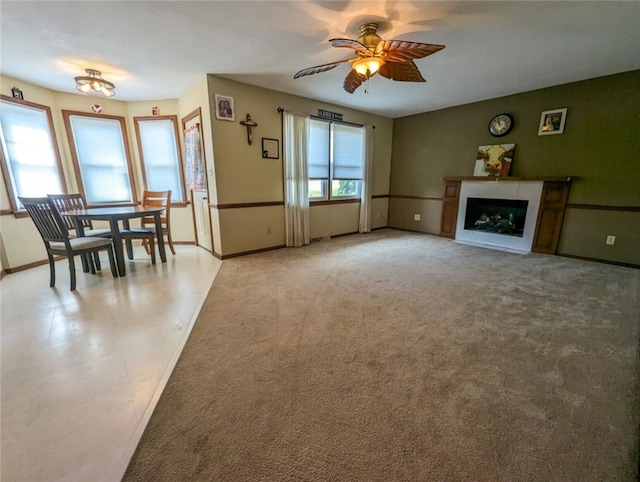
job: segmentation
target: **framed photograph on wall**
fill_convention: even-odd
[[[567,112],[567,108],[551,110],[542,112],[540,122],[538,135],[544,135],[563,134]]]
[[[279,159],[279,141],[276,139],[266,138],[262,138],[262,158],[271,159]]]
[[[214,94],[215,99],[216,113],[216,119],[221,120],[234,121],[235,117],[234,115],[235,111],[234,105],[234,101],[233,97],[220,94]]]

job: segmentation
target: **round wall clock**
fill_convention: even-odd
[[[511,115],[506,113],[496,115],[494,118],[492,118],[488,126],[489,131],[493,136],[497,137],[501,137],[507,135],[512,129],[514,125],[514,120]]]

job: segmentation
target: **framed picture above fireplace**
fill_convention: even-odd
[[[508,176],[510,171],[512,161],[514,156],[515,144],[499,144],[493,145],[479,146],[476,159],[474,171],[473,175],[481,177],[493,177]]]

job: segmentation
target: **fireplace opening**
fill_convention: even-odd
[[[464,226],[464,230],[474,230],[519,237],[523,237],[528,200],[477,198],[468,197]]]

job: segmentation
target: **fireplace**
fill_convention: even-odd
[[[528,204],[528,200],[486,198],[472,197],[468,197],[467,201],[464,225],[464,230],[473,230],[494,233],[507,236],[523,237]]]
[[[440,230],[440,236],[455,239],[456,242],[520,253],[527,253],[533,251],[540,253],[555,254],[558,246],[564,213],[569,193],[571,177],[501,177],[449,176],[441,178],[445,184],[442,206]],[[507,202],[510,206],[506,211],[503,202]]]
[[[521,253],[530,252],[532,245],[540,203],[543,182],[533,181],[463,181],[460,187],[456,234],[455,238],[457,242]]]

